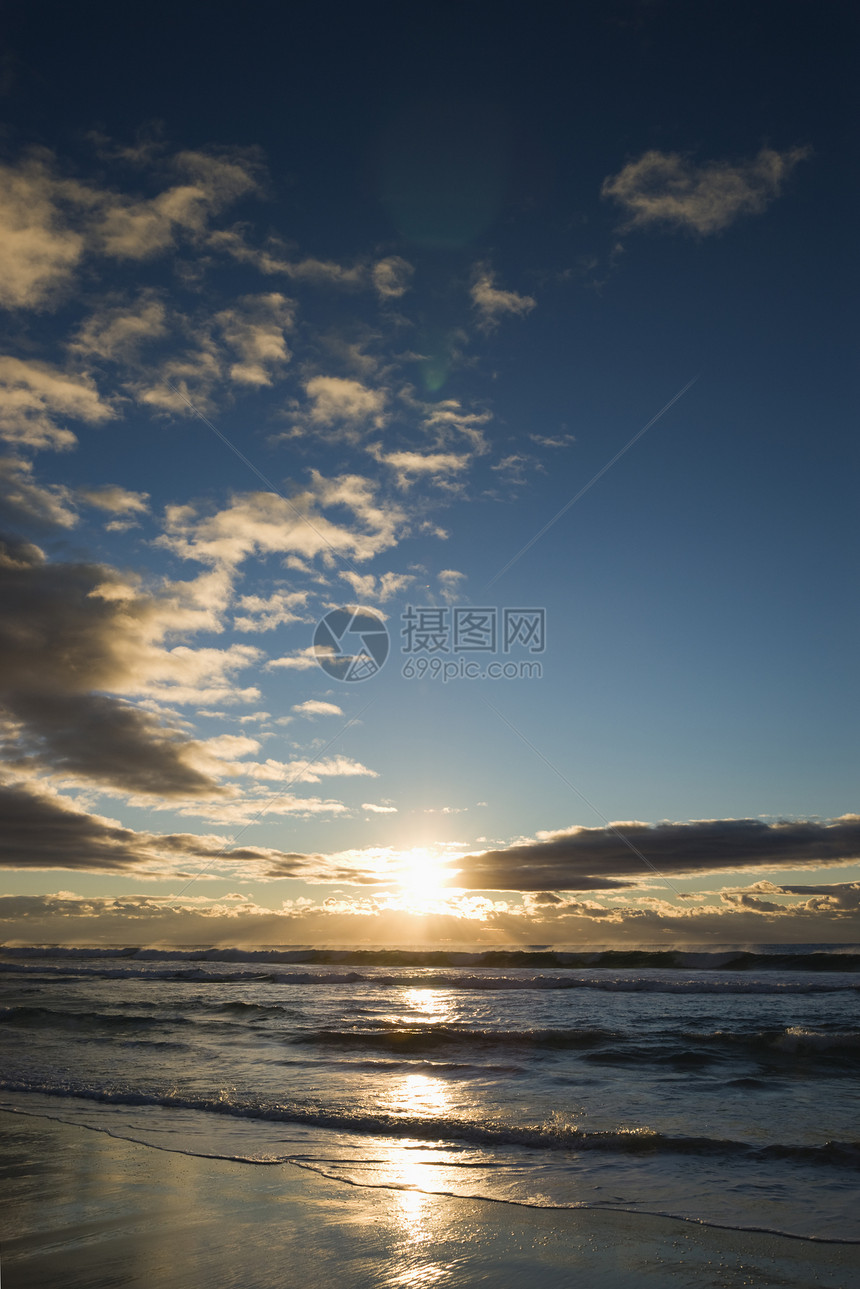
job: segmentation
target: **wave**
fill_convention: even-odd
[[[801,1164],[835,1165],[860,1170],[860,1142],[828,1141],[820,1145],[774,1143],[763,1145],[730,1139],[666,1134],[644,1127],[588,1131],[557,1116],[537,1125],[522,1125],[494,1121],[357,1112],[286,1105],[232,1101],[223,1096],[214,1098],[99,1088],[73,1084],[51,1085],[10,1080],[0,1081],[0,1091],[56,1097],[116,1106],[151,1107],[197,1111],[250,1121],[275,1122],[405,1141],[456,1142],[487,1148],[522,1147],[535,1150],[577,1152],[594,1151],[632,1155],[674,1155],[791,1161]]]
[[[31,1006],[0,1007],[0,1023],[29,1028],[56,1028],[88,1031],[156,1028],[163,1030],[166,1024],[172,1025],[190,1023],[189,1018],[184,1016],[161,1018],[151,1015],[138,1015],[72,1011]]]
[[[323,1029],[300,1031],[291,1038],[295,1044],[342,1048],[366,1048],[404,1054],[409,1053],[420,1054],[446,1048],[472,1049],[503,1048],[507,1050],[530,1048],[566,1050],[585,1050],[622,1039],[622,1034],[602,1029],[540,1029],[517,1031],[474,1029],[443,1024],[406,1026],[392,1023],[375,1028]]]
[[[844,1056],[860,1054],[860,1031],[821,1031],[808,1029],[800,1026],[794,1026],[781,1030],[767,1030],[749,1033],[716,1030],[710,1033],[684,1032],[683,1038],[708,1045],[742,1046],[754,1051],[765,1050],[791,1055],[806,1054],[822,1054]]]
[[[473,1028],[467,1025],[438,1023],[413,1024],[378,1020],[370,1024],[342,1027],[262,1029],[263,1033],[292,1047],[366,1051],[407,1058],[440,1052],[487,1052],[524,1053],[534,1050],[580,1052],[585,1060],[599,1063],[704,1064],[725,1056],[736,1058],[746,1056],[772,1065],[800,1060],[823,1067],[856,1069],[860,1046],[859,1030],[816,1030],[801,1026],[752,1030],[663,1030],[646,1037],[641,1031],[594,1027],[510,1029]],[[244,1029],[249,1022],[255,1029],[269,1021],[294,1021],[299,1013],[286,1005],[232,1000],[217,1005],[190,999],[184,1005],[187,1015],[175,1008],[170,1014],[71,1010],[29,1005],[0,1007],[0,1024],[36,1030],[78,1031],[107,1037],[120,1031],[153,1031],[183,1025]],[[208,1020],[206,1013],[226,1016],[229,1020]],[[129,1006],[156,1008],[158,1004],[139,1002]]]
[[[522,1051],[531,1049],[584,1052],[584,1059],[599,1061],[667,1063],[689,1060],[709,1061],[725,1054],[734,1057],[744,1055],[774,1061],[802,1057],[826,1064],[849,1064],[854,1070],[860,1048],[860,1031],[815,1031],[798,1027],[757,1031],[663,1032],[646,1041],[640,1033],[596,1028],[538,1028],[518,1031],[469,1028],[443,1024],[410,1026],[392,1023],[375,1027],[304,1030],[290,1036],[291,1043],[345,1049],[370,1049],[395,1054],[421,1054],[453,1049]]]
[[[230,984],[252,983],[315,987],[322,986],[342,987],[366,984],[381,988],[446,989],[461,991],[511,991],[592,990],[617,993],[636,993],[754,995],[820,994],[849,991],[860,992],[860,984],[852,980],[817,980],[742,978],[709,978],[694,973],[679,979],[655,976],[618,977],[598,974],[521,976],[464,974],[453,975],[437,971],[414,974],[410,973],[338,971],[333,972],[269,971],[242,970],[227,972],[199,967],[179,968],[76,966],[45,967],[22,963],[0,963],[0,972],[16,973],[35,979],[133,979],[185,983]]]
[[[395,949],[252,949],[230,948],[162,949],[133,947],[111,948],[0,945],[0,951],[7,959],[75,961],[115,960],[136,963],[176,961],[180,962],[446,968],[593,968],[624,970],[648,968],[703,971],[819,971],[860,972],[860,947],[850,944],[825,946],[781,945],[720,949],[604,949],[571,952],[551,949],[470,951]]]

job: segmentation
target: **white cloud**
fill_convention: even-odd
[[[174,704],[231,704],[259,700],[260,693],[254,686],[239,690],[233,678],[235,673],[259,661],[263,656],[260,650],[248,645],[233,644],[228,649],[177,647],[166,650],[150,651],[145,659],[141,657],[141,671],[137,677],[126,682],[125,692],[148,696]]]
[[[319,700],[308,700],[304,702],[293,706],[292,711],[300,714],[309,716],[322,715],[344,715],[343,709],[336,704]]]
[[[456,434],[467,439],[473,452],[480,455],[489,449],[482,427],[492,419],[491,412],[466,412],[457,399],[446,399],[434,404],[412,404],[420,408],[423,427],[434,436],[437,446],[443,447],[451,442]],[[413,403],[408,394],[405,401]]]
[[[243,296],[235,308],[222,311],[215,318],[228,346],[238,355],[238,360],[229,366],[229,376],[235,382],[256,387],[272,385],[275,374],[288,362],[291,356],[285,340],[285,333],[294,327],[295,303],[279,293]]]
[[[361,809],[371,813],[380,814],[397,813],[397,808],[389,805],[383,805],[372,803],[362,803]]]
[[[262,781],[285,781],[291,783],[318,783],[322,777],[378,777],[377,772],[350,758],[336,755],[323,761],[299,760],[284,763],[271,757],[264,762],[236,761],[228,764],[228,768],[235,774]]]
[[[221,356],[210,334],[202,333],[197,337],[197,347],[167,361],[129,382],[129,388],[141,402],[157,411],[190,416],[195,415],[194,408],[210,413],[214,411],[213,394],[223,375]]]
[[[356,596],[363,601],[379,603],[386,601],[414,582],[415,578],[413,574],[402,574],[387,572],[377,577],[372,574],[361,575],[351,570],[344,570],[340,576],[350,584]]]
[[[161,162],[168,176],[167,186],[153,197],[140,198],[77,181],[61,174],[52,153],[36,149],[16,164],[0,166],[0,305],[32,308],[56,306],[63,297],[86,255],[136,260],[147,258],[174,247],[181,237],[203,242],[213,216],[237,198],[257,188],[257,158],[248,151],[217,155],[185,150]],[[150,159],[141,152],[139,162]]]
[[[459,571],[451,569],[447,569],[440,572],[437,579],[439,583],[441,597],[449,603],[455,602],[461,594],[462,583],[466,580],[467,575]]]
[[[302,620],[303,615],[295,610],[304,607],[308,597],[308,592],[276,592],[267,598],[254,595],[242,596],[238,604],[245,612],[245,616],[234,617],[234,629],[246,632],[259,632],[273,629],[280,625]]]
[[[0,303],[5,307],[36,307],[48,304],[69,281],[83,254],[85,237],[69,224],[65,209],[67,201],[85,190],[74,184],[66,184],[52,175],[52,157],[46,152],[38,152],[16,166],[0,165]]]
[[[117,515],[129,515],[149,513],[149,494],[131,491],[115,484],[92,487],[79,488],[76,495],[82,501],[98,509]]]
[[[567,433],[552,436],[548,436],[532,433],[528,437],[539,446],[551,448],[564,448],[575,442],[575,436]]]
[[[170,168],[177,173],[179,181],[153,198],[136,200],[120,194],[102,194],[98,206],[98,214],[93,231],[105,254],[120,259],[146,259],[173,246],[180,234],[199,237],[204,234],[213,215],[239,197],[257,188],[255,160],[247,154],[211,155],[197,151],[183,151],[170,160]]]
[[[449,485],[452,476],[461,473],[468,465],[470,458],[469,454],[445,453],[431,453],[427,454],[411,451],[397,451],[384,453],[377,447],[372,449],[372,453],[379,462],[388,466],[395,471],[400,488],[408,488],[418,477],[429,478],[434,482]]]
[[[92,313],[80,327],[69,347],[72,351],[108,360],[128,360],[134,358],[143,344],[164,337],[168,331],[166,306],[153,291],[144,291],[132,302],[124,302],[103,305]]]
[[[529,454],[513,453],[504,457],[499,461],[491,466],[491,470],[503,477],[503,482],[512,485],[523,485],[526,481],[526,471],[530,468],[544,473],[545,468],[537,458]]]
[[[49,364],[32,360],[25,361],[9,356],[0,356],[0,436],[11,442],[34,448],[69,449],[77,442],[75,435],[58,422],[67,418],[93,424],[100,424],[114,417],[115,411],[102,400],[94,383],[89,376],[65,372]]]
[[[763,147],[755,158],[735,163],[715,160],[698,166],[681,154],[649,150],[637,160],[629,163],[616,175],[607,177],[602,185],[601,194],[618,202],[627,211],[626,227],[631,228],[655,225],[687,230],[703,235],[719,232],[743,215],[760,213],[780,195],[784,181],[799,162],[811,155],[811,149],[797,147],[781,152]]]
[[[267,670],[283,669],[288,670],[309,670],[319,666],[317,654],[312,645],[302,650],[274,659],[270,659],[265,665]],[[293,718],[280,718],[279,723],[285,723]]]
[[[495,287],[495,275],[486,264],[477,264],[474,271],[474,278],[470,292],[473,304],[479,315],[482,324],[487,330],[497,326],[501,318],[507,315],[524,316],[537,306],[534,298]]]
[[[357,380],[337,377],[317,376],[307,381],[305,387],[307,395],[311,402],[309,417],[313,425],[326,427],[341,423],[355,426],[371,421],[376,428],[382,428],[386,391],[370,389]]]
[[[200,517],[192,506],[167,508],[166,532],[156,541],[184,557],[232,568],[253,553],[294,553],[309,559],[319,555],[330,562],[336,557],[363,561],[395,544],[404,517],[399,508],[377,504],[373,482],[353,474],[328,480],[314,471],[311,486],[288,500],[270,492],[255,492],[238,495],[228,507],[208,517]],[[355,523],[334,523],[321,512],[327,507],[345,507],[353,512]]]

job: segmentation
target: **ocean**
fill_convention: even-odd
[[[860,947],[804,945],[714,949],[468,952],[388,950],[1,949],[0,1108],[71,1123],[172,1152],[266,1164],[287,1161],[344,1183],[480,1198],[537,1207],[609,1209],[662,1215],[721,1227],[776,1232],[811,1240],[860,1241],[860,1021]]]

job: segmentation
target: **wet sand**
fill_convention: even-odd
[[[433,1289],[437,1286],[480,1286],[484,1289],[562,1289],[632,1289],[682,1286],[856,1289],[860,1284],[858,1247],[710,1228],[638,1214],[530,1208],[407,1191],[349,1186],[292,1164],[254,1165],[180,1155],[42,1118],[0,1111],[0,1167],[4,1199],[0,1217],[2,1289],[124,1289],[125,1285],[162,1289],[282,1289],[291,1285],[307,1289]]]

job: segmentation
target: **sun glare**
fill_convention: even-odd
[[[404,898],[410,908],[420,911],[426,911],[434,905],[449,898],[452,893],[447,885],[448,872],[443,856],[425,847],[416,847],[401,853],[397,876]]]

